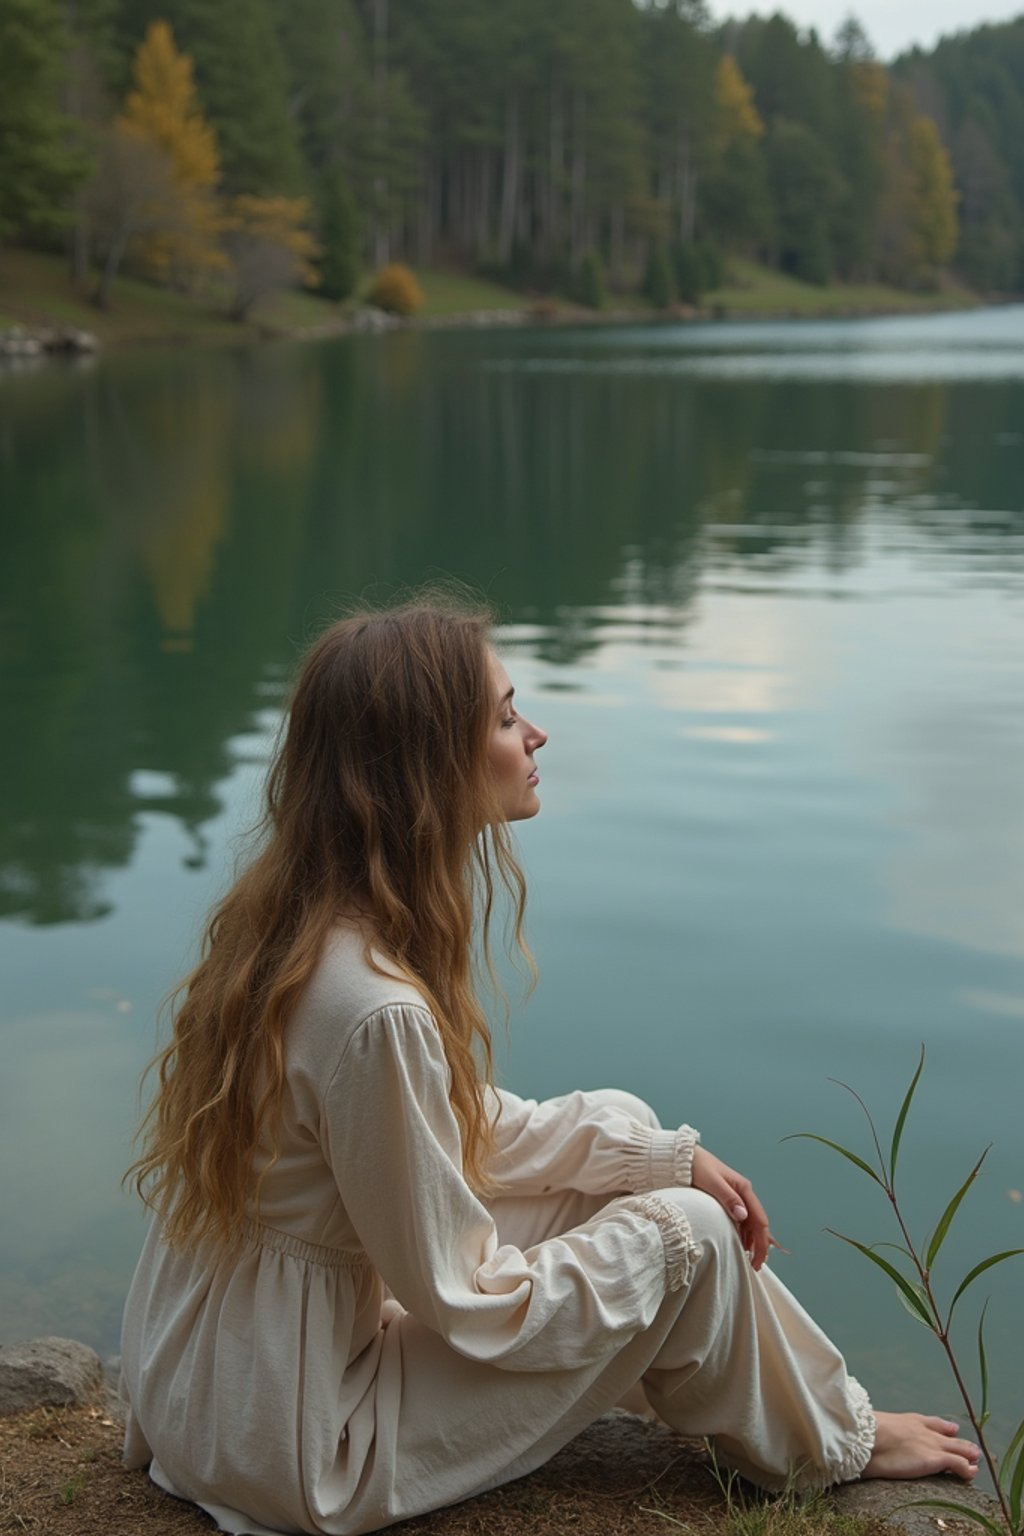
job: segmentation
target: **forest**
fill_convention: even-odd
[[[653,304],[693,303],[717,284],[729,256],[745,255],[811,283],[883,281],[905,289],[932,290],[953,275],[988,296],[1024,291],[1024,19],[957,35],[883,66],[853,17],[827,42],[779,14],[713,25],[700,0],[520,0],[497,7],[478,0],[0,0],[0,243],[66,252],[74,279],[106,305],[119,272],[131,270],[186,291],[230,274],[233,313],[241,317],[273,283],[304,282],[339,300],[389,262],[485,273],[523,291],[560,294],[597,305],[605,293],[645,291]]]

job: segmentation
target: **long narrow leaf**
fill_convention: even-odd
[[[1012,1530],[1018,1531],[1020,1527],[1020,1519],[1022,1496],[1024,1489],[1024,1448],[1022,1446],[1013,1473],[1009,1491],[1009,1500]]]
[[[970,1285],[983,1273],[995,1265],[1009,1258],[1024,1253],[1024,1249],[1020,1248],[1001,1252],[986,1259],[973,1268],[959,1285],[952,1299],[947,1316],[947,1331],[957,1302]]]
[[[918,1295],[912,1284],[896,1268],[865,1245],[831,1229],[827,1229],[834,1235],[856,1249],[880,1268],[894,1281],[912,1310],[931,1330],[935,1332],[936,1326],[927,1308]]]
[[[981,1391],[982,1395],[980,1411],[978,1421],[982,1428],[989,1418],[988,1409],[989,1374],[983,1333],[988,1301],[987,1299],[981,1311],[979,1320],[977,1338],[979,1360]]]
[[[877,1183],[881,1184],[882,1180],[869,1164],[857,1155],[838,1143],[822,1136],[811,1133],[793,1133],[792,1135],[782,1138],[783,1141],[793,1139],[809,1139],[825,1145],[838,1152],[868,1175]]]
[[[984,1150],[965,1181],[949,1203],[938,1223],[928,1245],[925,1261],[925,1269],[930,1271],[960,1204],[977,1175],[992,1146],[988,1146]]]
[[[923,1316],[921,1308],[912,1306],[901,1289],[897,1293],[897,1297],[901,1304],[918,1323],[927,1321],[929,1328],[934,1327],[926,1310]],[[927,1309],[927,1300],[926,1293],[920,1288],[912,1283],[912,1288],[918,1297],[922,1307]]]
[[[1001,1485],[1005,1483],[1014,1456],[1024,1445],[1024,1420],[1022,1420],[1004,1454],[999,1469],[999,1480]]]
[[[942,1509],[972,1520],[984,1527],[993,1536],[1007,1536],[1005,1527],[994,1519],[966,1505],[951,1501],[935,1499],[914,1500],[897,1506],[894,1509],[917,1507],[926,1507]]]
[[[922,1042],[919,1062],[915,1073],[903,1101],[896,1123],[892,1139],[890,1155],[890,1184],[894,1183],[899,1149],[905,1124],[912,1100],[925,1063],[925,1047]]]

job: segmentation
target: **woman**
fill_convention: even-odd
[[[766,1215],[748,1181],[704,1150],[690,1127],[663,1131],[646,1105],[624,1092],[577,1093],[538,1105],[491,1087],[488,1031],[473,988],[473,914],[486,930],[498,884],[512,893],[519,940],[524,891],[507,824],[538,813],[536,757],[547,736],[518,713],[506,671],[489,646],[486,616],[432,600],[346,619],[324,633],[305,659],[270,782],[264,847],[216,910],[163,1057],[136,1179],[156,1214],[126,1305],[123,1345],[128,1461],[235,1532],[363,1532],[453,1502],[529,1472],[639,1384],[655,1413],[687,1435],[713,1435],[720,1458],[767,1488],[942,1471],[973,1477],[978,1453],[946,1420],[874,1413],[833,1347],[764,1265],[772,1241]]]

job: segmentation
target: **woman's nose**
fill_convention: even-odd
[[[545,745],[548,739],[548,733],[538,726],[531,723],[529,730],[530,749],[534,751],[538,750]]]

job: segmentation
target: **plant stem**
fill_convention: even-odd
[[[1008,1502],[1000,1481],[999,1474],[985,1436],[984,1430],[977,1417],[969,1391],[961,1373],[931,1285],[930,1275],[921,1262],[902,1215],[895,1193],[893,1183],[886,1179],[883,1165],[883,1186],[891,1204],[908,1252],[919,1277],[935,1322],[934,1330],[942,1345],[990,1475],[1003,1517],[1011,1536],[1018,1536],[1012,1521]]]

